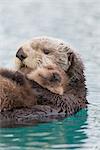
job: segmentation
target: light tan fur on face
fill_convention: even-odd
[[[61,68],[62,68],[66,71],[69,67],[70,65],[70,61],[68,61],[68,57],[67,53],[69,52],[69,47],[62,41],[56,39],[44,37],[39,37],[41,38],[35,38],[31,41],[27,42],[20,47],[22,48],[24,52],[27,56],[23,61],[22,63],[17,57],[16,60],[16,66],[18,70],[24,65],[28,67],[28,68],[32,68],[32,70],[34,70],[38,68],[39,67],[47,66],[49,65],[56,64],[56,65],[60,64]],[[50,52],[47,54],[45,54],[45,50],[46,51]]]
[[[38,68],[37,70],[30,72],[32,73],[27,74],[27,78],[31,80],[34,80],[35,81],[43,87],[46,88],[52,92],[60,95],[63,95],[66,84],[69,82],[68,78],[66,76],[65,72],[60,68],[54,65],[52,66],[47,66],[42,68]]]

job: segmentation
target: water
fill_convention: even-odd
[[[62,121],[56,121],[51,123],[41,124],[35,125],[34,127],[20,128],[2,129],[0,133],[1,133],[0,142],[0,146],[5,149],[9,150],[18,149],[28,149],[32,150],[45,149],[62,149],[71,148],[71,149],[80,147],[84,148],[84,144],[86,140],[87,138],[88,140],[88,136],[85,132],[88,126],[87,117],[87,112],[85,111],[80,111],[77,115],[73,116]],[[93,147],[90,145],[86,146],[89,147]]]
[[[0,0],[0,67],[7,67],[11,68],[14,67],[13,59],[16,52],[17,47],[23,42],[35,36],[46,35],[55,37],[60,38],[70,43],[78,50],[82,57],[86,67],[85,72],[87,80],[88,94],[88,99],[90,103],[87,111],[84,110],[79,112],[77,115],[58,121],[54,121],[50,123],[40,123],[42,124],[35,123],[33,127],[28,127],[4,128],[0,129],[0,150],[35,150],[56,150],[76,149],[91,150],[100,150],[100,114],[99,116],[100,110],[100,72],[100,23],[100,0],[41,0],[4,0]]]

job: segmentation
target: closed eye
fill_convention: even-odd
[[[44,54],[48,55],[50,52],[51,51],[47,49],[43,49]]]

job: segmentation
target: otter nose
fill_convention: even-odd
[[[61,78],[59,74],[55,72],[56,73],[53,73],[50,79],[51,82],[58,82],[56,81],[61,82]]]
[[[16,57],[20,59],[22,62],[27,56],[24,52],[22,48],[20,48],[16,54]]]

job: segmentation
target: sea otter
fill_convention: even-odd
[[[63,112],[67,115],[70,115],[75,113],[81,109],[87,107],[88,102],[86,98],[87,93],[87,89],[85,84],[84,67],[82,60],[80,57],[69,45],[62,41],[54,38],[46,37],[36,37],[38,38],[33,38],[33,40],[31,40],[20,46],[16,54],[16,65],[18,70],[23,72],[28,76],[29,80],[31,75],[32,78],[32,72],[34,72],[39,68],[41,68],[53,65],[58,67],[62,69],[65,74],[66,78],[65,77],[64,85],[65,87],[62,95],[54,93],[49,91],[45,89],[43,85],[42,84],[40,90],[38,85],[36,86],[39,88],[35,89],[38,91],[42,91],[40,93],[38,92],[37,96],[41,95],[41,102],[41,107],[39,106],[37,105],[38,110],[42,111],[41,110],[41,108],[45,110],[46,107],[49,106],[54,109],[57,113]],[[33,88],[36,83],[33,82]],[[48,113],[48,109],[46,109],[46,113]]]
[[[74,114],[80,110],[80,109],[88,107],[87,106],[88,102],[86,98],[87,92],[86,83],[85,85],[84,66],[81,57],[66,43],[60,40],[54,38],[46,37],[37,37],[25,43],[20,46],[16,53],[16,65],[17,71],[21,72],[22,74],[26,76],[32,86],[32,88],[37,99],[37,104],[32,107],[32,109],[15,109],[14,108],[13,113],[7,112],[9,113],[5,113],[6,118],[16,118],[17,122],[19,120],[23,122],[28,121],[28,122],[34,120],[32,119],[41,120],[47,120],[47,116],[49,119],[53,117],[54,118],[58,117],[60,114],[60,118],[63,114],[63,117],[68,116]],[[40,72],[41,72],[43,68],[44,70],[49,67],[47,66],[54,66],[53,72],[57,68],[57,74],[59,71],[61,72],[60,77],[54,75],[53,81],[55,86],[56,87],[57,80],[62,82],[64,84],[60,84],[60,82],[58,82],[62,90],[55,90],[53,91],[51,87],[48,88],[48,84],[43,84],[43,82],[38,82],[36,74],[34,77],[34,75],[39,68],[40,68]],[[40,75],[46,81],[48,78],[48,73],[46,74],[42,72],[42,76]],[[0,117],[0,118],[4,118],[4,114],[3,113]],[[46,82],[49,83],[49,80]],[[59,79],[61,78],[62,80]],[[51,86],[52,84],[49,85]]]

